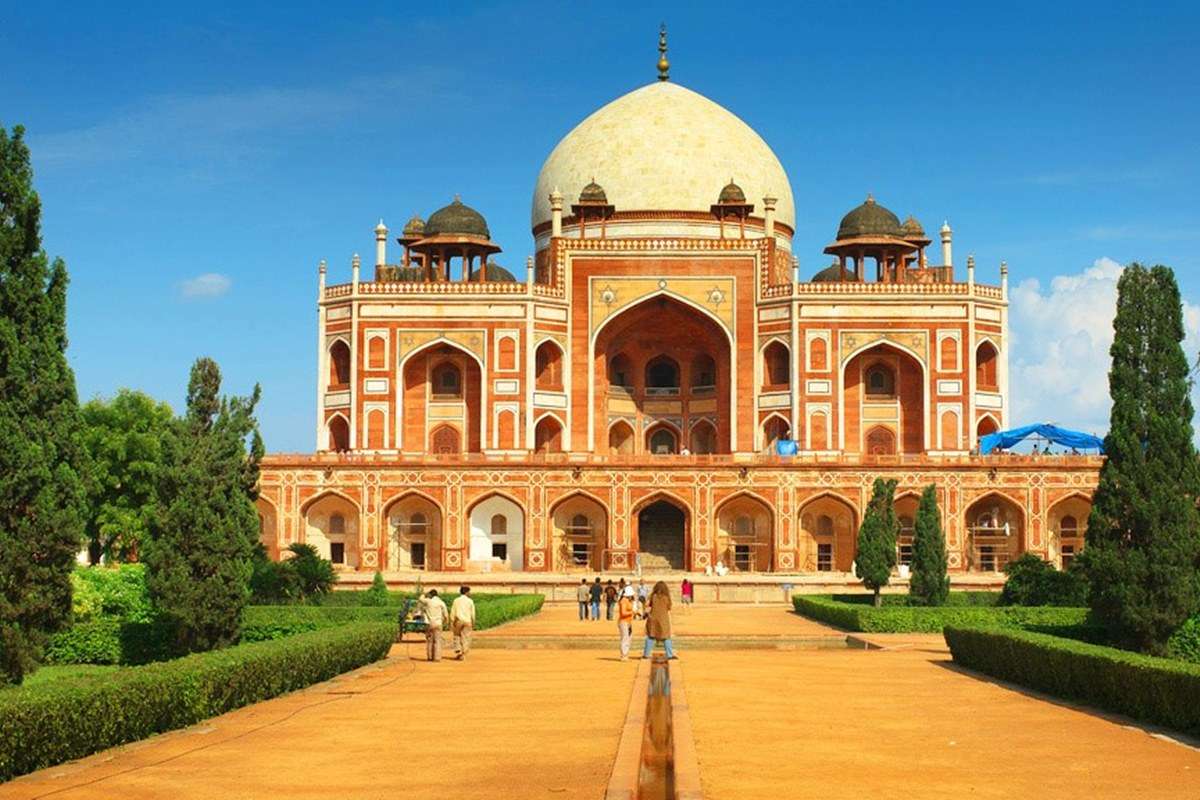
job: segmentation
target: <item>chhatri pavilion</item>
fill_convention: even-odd
[[[669,79],[663,36],[658,79],[599,108],[560,140],[538,174],[531,203],[532,251],[524,280],[500,266],[485,216],[464,196],[393,231],[378,223],[373,270],[354,256],[347,276],[319,267],[315,453],[269,455],[263,463],[259,506],[264,544],[276,557],[293,542],[310,542],[344,571],[404,581],[424,572],[621,573],[630,570],[841,575],[849,580],[859,523],[875,477],[896,478],[902,566],[911,555],[912,522],[921,488],[936,484],[953,573],[995,573],[1021,552],[1037,552],[1062,566],[1079,550],[1100,463],[1096,456],[978,456],[979,437],[1020,422],[1011,418],[1007,268],[979,275],[972,258],[956,266],[950,225],[941,224],[935,244],[920,222],[885,207],[905,198],[870,197],[841,217],[816,274],[799,274],[792,238],[797,227],[829,224],[797,218],[788,174],[765,140],[732,112]]]

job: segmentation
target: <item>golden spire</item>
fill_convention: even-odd
[[[659,81],[667,81],[669,78],[669,70],[670,64],[666,56],[667,50],[667,36],[665,22],[660,25],[659,41],[658,48],[660,55],[657,65]]]

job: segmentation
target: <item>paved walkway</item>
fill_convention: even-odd
[[[408,661],[406,645],[400,645],[389,661],[325,684],[230,713],[203,724],[27,776],[0,787],[0,798],[32,798],[148,800],[152,798],[240,800],[244,798],[355,798],[601,798],[613,764],[637,662],[622,663],[612,656],[588,652],[478,650],[465,661]],[[423,657],[423,646],[413,644],[412,655]]]
[[[708,798],[752,798],[813,797],[825,800],[873,798],[1200,798],[1200,751],[1103,717],[1091,711],[1078,710],[999,685],[950,666],[948,654],[917,646],[889,651],[836,650],[750,653],[701,651],[689,654],[686,664],[687,689],[703,788]]]
[[[574,604],[549,605],[537,616],[476,635],[481,644],[468,661],[431,664],[407,658],[423,654],[419,644],[397,646],[389,660],[328,683],[219,717],[203,724],[37,773],[0,786],[0,798],[272,798],[602,798],[612,768],[638,662],[620,663],[609,650],[490,650],[481,645],[500,638],[606,637],[615,645],[614,622],[579,622]],[[879,649],[683,650],[685,684],[706,798],[955,798],[1200,797],[1200,751],[1100,714],[1052,702],[955,669],[939,636],[865,635]],[[846,638],[843,634],[797,616],[786,606],[701,606],[674,615],[677,636],[719,645],[728,636]]]

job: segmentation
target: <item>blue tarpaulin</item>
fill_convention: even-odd
[[[797,454],[798,450],[798,446],[796,441],[787,439],[781,439],[776,442],[776,451],[778,455],[787,456],[793,456]]]
[[[980,454],[987,455],[998,447],[1008,449],[1031,436],[1038,436],[1057,444],[1082,450],[1093,449],[1103,452],[1103,440],[1091,434],[1069,430],[1047,423],[1030,425],[986,435],[980,439]]]

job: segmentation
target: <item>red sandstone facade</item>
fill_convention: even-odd
[[[751,202],[738,184],[713,185],[707,212],[681,190],[678,208],[622,208],[622,195],[649,191],[614,167],[617,185],[562,186],[579,197],[566,214],[558,186],[548,195],[548,220],[535,201],[535,252],[523,282],[486,260],[497,251],[482,217],[459,202],[404,227],[402,263],[387,264],[387,228],[378,227],[375,281],[361,280],[357,256],[349,283],[328,286],[322,263],[318,304],[317,454],[269,456],[264,464],[260,502],[264,540],[273,553],[306,540],[348,568],[391,573],[422,569],[539,571],[726,568],[753,572],[849,572],[856,532],[874,477],[896,477],[904,562],[918,493],[929,482],[938,486],[953,570],[996,571],[1023,550],[1063,563],[1078,551],[1100,460],[1088,457],[982,457],[972,454],[981,435],[1009,426],[1007,273],[1002,266],[1000,285],[978,283],[970,259],[965,280],[955,279],[948,226],[942,227],[942,265],[927,264],[925,234],[912,218],[904,223],[870,199],[847,215],[827,252],[837,261],[810,280],[800,280],[791,251],[792,220],[777,217],[775,196]],[[590,120],[555,149],[541,178],[569,179],[560,152]],[[695,104],[695,99],[653,85],[626,98],[658,90],[653,102]],[[702,167],[708,153],[684,154]]]

